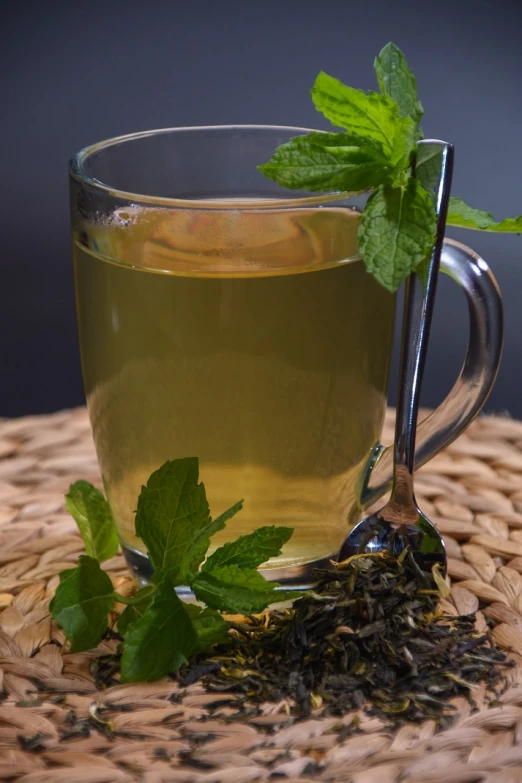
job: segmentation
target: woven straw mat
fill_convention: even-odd
[[[515,666],[507,671],[510,686],[492,707],[482,689],[473,694],[478,708],[459,698],[453,727],[438,733],[432,720],[390,732],[380,720],[360,713],[360,734],[344,737],[337,718],[313,718],[297,722],[283,705],[263,705],[256,717],[245,720],[236,696],[205,692],[200,683],[183,688],[168,679],[152,684],[118,685],[98,691],[89,670],[92,658],[114,651],[117,641],[105,641],[96,651],[68,654],[61,630],[50,621],[48,604],[63,569],[70,568],[84,548],[73,521],[64,510],[63,496],[71,482],[81,477],[101,486],[86,411],[81,409],[0,422],[0,691],[0,779],[27,783],[141,781],[148,783],[237,783],[272,780],[300,783],[316,781],[437,783],[522,783],[522,422],[491,416],[479,417],[457,442],[419,471],[416,486],[420,506],[443,533],[449,556],[450,599],[445,602],[446,611],[457,615],[476,611],[478,627],[485,629],[485,614],[494,622],[494,641],[515,659]],[[133,586],[120,555],[104,564],[120,594],[131,591]],[[391,441],[392,413],[386,420],[385,442]],[[354,718],[353,712],[341,720],[348,726]]]

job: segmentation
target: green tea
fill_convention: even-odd
[[[507,684],[502,669],[515,665],[494,644],[489,634],[476,631],[476,615],[454,616],[444,615],[438,606],[444,583],[436,566],[431,574],[420,569],[413,554],[406,547],[398,558],[388,552],[354,555],[333,569],[316,571],[314,591],[295,601],[291,609],[268,611],[259,617],[234,617],[228,642],[201,653],[178,674],[181,684],[188,685],[201,679],[209,691],[237,692],[253,706],[286,701],[295,717],[307,717],[314,708],[314,716],[343,715],[360,708],[384,721],[390,728],[411,721],[436,720],[439,728],[448,728],[458,715],[453,699],[461,695],[473,703],[473,693],[482,682],[493,701]],[[343,731],[357,730],[358,722],[347,722]]]
[[[139,553],[145,550],[134,534],[134,513],[141,485],[167,459],[197,455],[211,509],[217,514],[243,497],[244,508],[213,541],[215,546],[263,525],[290,525],[296,530],[280,557],[268,563],[269,568],[301,564],[333,555],[358,515],[357,484],[371,449],[378,440],[383,418],[395,299],[370,276],[357,258],[357,214],[346,208],[297,209],[237,209],[169,210],[138,208],[110,216],[93,232],[75,235],[74,258],[81,353],[86,392],[99,463],[122,543]]]

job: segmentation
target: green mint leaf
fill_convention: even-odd
[[[153,596],[156,589],[154,585],[149,585],[137,591],[133,598],[133,603],[128,605],[121,614],[118,620],[118,631],[121,635],[125,635],[130,624],[135,620],[143,616],[152,601]]]
[[[237,540],[225,544],[215,551],[205,562],[202,567],[202,572],[212,572],[217,568],[223,566],[236,565],[242,568],[256,568],[271,558],[281,554],[281,547],[292,537],[293,529],[288,527],[267,526],[258,529],[250,534],[241,536]]]
[[[431,197],[417,180],[411,178],[406,185],[396,186],[381,186],[369,200],[362,216],[358,232],[359,248],[367,268],[381,284],[391,292],[396,291],[402,282],[431,251],[436,231],[436,216],[434,204]]]
[[[518,233],[522,233],[522,216],[514,218],[506,218],[499,222],[496,222],[492,214],[487,212],[470,207],[461,199],[457,197],[451,197],[448,210],[447,223],[454,226],[478,230],[482,230],[495,232]]]
[[[186,603],[185,608],[192,621],[193,626],[197,636],[197,649],[201,651],[206,650],[217,644],[225,643],[230,641],[229,632],[229,625],[223,618],[219,612],[208,608],[203,609],[197,605]]]
[[[270,161],[258,167],[265,176],[290,189],[302,189],[313,191],[338,190],[352,192],[360,192],[377,186],[385,181],[393,171],[382,144],[371,137],[367,138],[351,133],[326,133],[314,132],[309,134],[292,138],[289,142],[278,147]]]
[[[176,671],[182,664],[187,663],[197,646],[197,637],[190,618],[183,604],[177,595],[171,580],[163,575],[158,578],[152,600],[142,615],[127,625],[121,662],[121,676],[123,681],[154,681],[169,673]]]
[[[204,559],[209,546],[211,537],[217,532],[221,530],[225,527],[226,522],[241,510],[243,506],[243,501],[241,500],[228,509],[215,519],[206,527],[202,529],[194,538],[191,544],[189,560],[189,569],[190,573],[195,573]]]
[[[190,571],[197,567],[200,555],[205,553],[205,536],[211,525],[211,520],[204,485],[198,482],[199,474],[198,458],[185,458],[167,462],[151,475],[139,496],[135,523],[137,535],[145,542],[153,568],[168,575],[174,585],[185,584],[189,579]],[[198,542],[194,553],[194,541]]]
[[[409,117],[400,117],[398,104],[387,95],[353,89],[322,71],[317,77],[312,92],[312,98],[317,109],[335,125],[345,129],[351,133],[376,141],[381,145],[391,166],[403,165],[411,150],[415,125]]]
[[[401,116],[410,117],[417,126],[424,114],[422,105],[418,99],[416,80],[411,69],[409,68],[405,57],[401,50],[390,41],[381,51],[374,61],[374,67],[381,91],[386,94],[396,102]]]
[[[101,492],[87,481],[79,480],[69,487],[69,493],[65,496],[66,508],[76,521],[80,533],[84,541],[86,554],[102,562],[114,556],[118,548],[118,540],[111,511],[108,503]]]
[[[395,130],[394,145],[391,159],[395,166],[395,171],[399,178],[405,173],[410,174],[409,169],[416,150],[417,142],[421,137],[418,127],[410,117],[401,117],[398,121]]]
[[[97,646],[108,627],[108,615],[115,601],[111,579],[101,568],[97,560],[89,556],[80,556],[77,568],[64,571],[60,574],[60,583],[50,606],[52,615],[62,628],[71,643],[70,652],[77,652],[90,649]]]
[[[225,612],[248,614],[261,612],[272,603],[298,597],[293,593],[287,594],[279,591],[275,594],[276,583],[267,581],[256,569],[243,569],[236,565],[226,565],[216,568],[211,571],[199,572],[194,578],[191,584],[197,599],[207,604],[210,608]]]

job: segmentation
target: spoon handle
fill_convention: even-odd
[[[400,364],[394,447],[394,481],[393,494],[400,492],[404,500],[404,492],[413,501],[413,478],[416,428],[421,388],[433,310],[452,179],[454,152],[453,146],[442,141],[426,140],[418,143],[418,153],[416,175],[426,189],[434,194],[437,218],[437,231],[431,258],[425,276],[421,279],[418,273],[412,273],[406,282]]]

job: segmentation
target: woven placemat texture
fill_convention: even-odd
[[[50,620],[48,606],[62,569],[70,568],[84,548],[73,521],[64,510],[63,496],[71,482],[81,477],[101,486],[86,410],[82,408],[50,415],[0,421],[0,744],[0,779],[33,783],[139,781],[150,783],[243,783],[278,779],[296,783],[323,781],[377,783],[522,783],[522,423],[503,417],[484,416],[475,421],[461,438],[419,472],[416,487],[420,506],[444,534],[449,556],[450,598],[443,604],[448,612],[462,615],[476,610],[478,628],[486,628],[486,616],[494,622],[493,638],[516,662],[507,673],[509,685],[497,702],[480,689],[474,694],[475,708],[464,699],[456,700],[456,719],[451,728],[439,733],[433,721],[389,731],[380,720],[360,713],[358,733],[349,732],[355,713],[340,719],[314,717],[300,722],[289,716],[287,704],[263,705],[254,716],[247,714],[235,694],[206,693],[199,683],[185,688],[169,680],[149,684],[115,685],[105,690],[96,688],[91,662],[102,654],[114,652],[117,641],[104,642],[95,652],[68,654],[61,630]],[[120,555],[104,565],[119,592],[130,592],[133,586]],[[386,419],[385,443],[392,439],[391,412]]]

